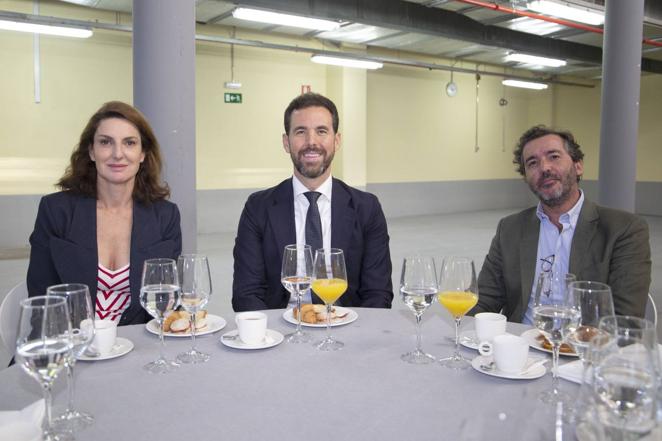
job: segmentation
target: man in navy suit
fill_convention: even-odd
[[[325,248],[339,248],[344,251],[348,278],[348,290],[335,304],[343,306],[390,308],[393,296],[391,278],[391,265],[387,227],[384,215],[376,196],[353,188],[331,176],[331,165],[335,153],[340,146],[341,137],[338,132],[339,118],[336,107],[332,101],[320,94],[309,93],[298,96],[290,103],[284,114],[285,132],[282,139],[284,149],[291,157],[293,164],[293,176],[274,187],[254,193],[248,198],[240,219],[234,250],[233,309],[237,311],[286,308],[290,299],[290,293],[282,287],[280,275],[283,251],[286,244],[306,244],[306,217],[313,202],[317,204],[321,226],[321,244]]]

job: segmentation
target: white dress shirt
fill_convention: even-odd
[[[310,204],[304,193],[311,191],[295,176],[292,177],[293,184],[294,206],[296,237],[296,241],[297,245],[306,245],[305,228],[306,216]],[[321,222],[323,246],[326,250],[331,247],[331,208],[332,186],[332,178],[330,175],[315,191],[321,193],[317,201]],[[310,290],[307,290],[303,297],[303,303],[311,303],[311,299]],[[290,297],[290,303],[294,304],[297,299]],[[312,250],[313,258],[316,250]]]

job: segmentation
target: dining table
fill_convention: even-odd
[[[224,317],[228,323],[221,331],[196,338],[197,348],[212,355],[207,363],[184,365],[169,374],[149,374],[142,366],[158,357],[160,340],[143,325],[118,327],[118,336],[130,340],[135,347],[125,355],[113,359],[77,362],[75,370],[76,408],[92,414],[95,420],[93,425],[74,434],[77,440],[111,441],[148,439],[161,441],[246,440],[308,440],[312,441],[363,440],[575,440],[574,428],[558,416],[558,407],[540,402],[538,394],[552,386],[550,370],[540,378],[525,380],[494,377],[473,369],[453,370],[439,364],[413,365],[402,361],[399,356],[415,348],[414,316],[406,310],[362,308],[352,308],[359,316],[354,322],[332,328],[332,335],[346,344],[342,350],[326,352],[317,350],[312,344],[291,344],[285,341],[268,349],[246,350],[229,348],[221,342],[221,336],[236,329],[233,317]],[[17,410],[41,398],[40,387],[18,365],[0,371],[0,410]],[[453,321],[442,311],[430,312],[423,320],[423,349],[438,358],[450,355],[455,347]],[[266,311],[269,329],[286,335],[296,327],[284,319],[284,309]],[[166,337],[165,355],[171,359],[190,348],[192,339]],[[65,375],[61,374],[55,386],[55,413],[62,410],[66,401]],[[326,328],[303,328],[318,341],[326,335]],[[531,327],[508,322],[508,332],[519,335]],[[460,330],[473,330],[473,317],[465,317]],[[462,347],[462,355],[470,359],[479,355],[475,350]],[[561,381],[568,393],[578,393],[578,385]],[[531,355],[550,357],[532,349]]]

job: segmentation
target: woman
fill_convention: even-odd
[[[169,195],[169,188],[159,180],[162,163],[157,140],[145,117],[136,109],[125,103],[115,101],[104,104],[89,120],[71,157],[70,165],[57,185],[62,191],[42,197],[40,204],[34,230],[30,237],[31,251],[27,279],[29,296],[43,295],[49,285],[76,282],[88,284],[92,293],[96,290],[95,313],[97,318],[119,321],[119,325],[145,323],[150,318],[140,305],[139,296],[143,263],[145,259],[160,257],[177,258],[181,251],[180,215],[176,205],[165,200]]]

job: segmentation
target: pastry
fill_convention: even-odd
[[[179,333],[184,333],[190,331],[190,314],[185,311],[173,311],[164,321],[164,332]],[[207,327],[207,319],[206,321],[207,311],[197,311],[195,320],[196,326],[196,331],[199,331]]]
[[[317,304],[303,304],[301,307],[301,321],[306,323],[315,324],[322,324],[326,323],[327,314],[325,305]],[[343,318],[348,314],[338,315],[336,313],[336,309],[332,306],[330,320],[332,321],[336,321]],[[293,317],[298,320],[299,312],[296,306],[293,310]]]
[[[547,350],[552,350],[552,344],[543,334],[539,334],[536,338],[540,343],[543,348]],[[566,343],[562,343],[560,347],[560,353],[567,354],[575,354],[574,348],[570,345]]]

